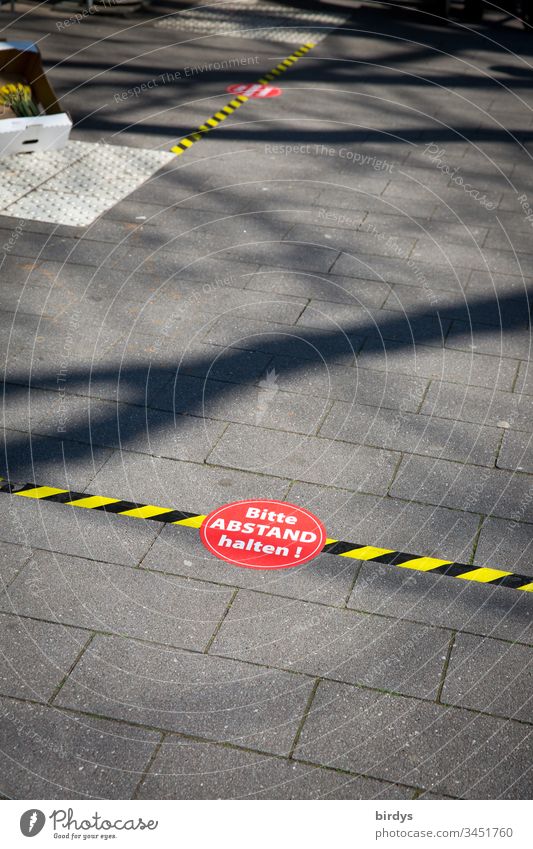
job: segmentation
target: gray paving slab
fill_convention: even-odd
[[[409,344],[420,343],[442,347],[451,322],[441,315],[403,315],[387,310],[366,310],[351,304],[347,305],[322,301],[312,300],[303,311],[297,322],[298,327],[311,327],[359,335],[364,338],[369,336],[378,340],[384,339],[397,340]]]
[[[9,799],[62,799],[69,798],[122,799],[131,798],[135,789],[148,765],[160,738],[158,733],[115,722],[64,712],[48,706],[43,706],[2,698],[0,702],[0,739],[6,768],[1,779],[1,792]]]
[[[529,395],[533,394],[533,369],[528,361],[522,361],[519,366],[518,376],[513,390],[518,394],[523,393]]]
[[[230,590],[209,584],[146,571],[45,552],[36,552],[25,570],[0,597],[0,609],[25,616],[67,624],[200,651],[204,649],[224,614],[232,595]]]
[[[138,798],[143,799],[387,799],[407,800],[413,796],[409,789],[366,778],[313,767],[295,762],[213,744],[197,742],[168,736],[163,743],[140,789]]]
[[[31,549],[22,543],[22,535],[18,544],[12,544],[4,542],[0,542],[0,581],[2,590],[11,583],[30,558],[32,553]],[[3,509],[5,510],[5,504]]]
[[[0,534],[7,542],[23,544],[26,551],[30,548],[62,553],[96,560],[133,566],[137,565],[151,545],[159,530],[156,524],[128,519],[90,510],[71,508],[58,504],[2,494],[0,504],[3,520]]]
[[[95,639],[64,685],[54,701],[59,705],[220,741],[287,755],[304,712],[312,687],[312,679],[300,675],[248,665],[237,661],[209,657],[202,654],[188,653],[112,637],[100,637]],[[109,669],[109,675],[101,675],[104,669]]]
[[[58,432],[57,411],[61,412],[61,440],[83,443],[95,448],[102,447],[196,462],[203,462],[224,431],[225,424],[202,417],[202,406],[197,407],[192,399],[190,403],[175,404],[186,412],[190,412],[194,415],[183,415],[142,407],[142,391],[139,390],[136,406],[66,394],[57,397],[57,393],[48,393],[49,410],[34,428],[39,433],[53,435]],[[154,392],[151,402],[156,407],[163,392],[160,388]]]
[[[5,429],[3,433],[2,462],[4,477],[9,477],[16,481],[33,481],[50,486],[66,486],[79,491],[86,486],[110,456],[111,450],[97,447],[88,450],[86,445],[57,438],[51,438],[29,434],[22,431]]]
[[[303,506],[317,514],[325,524],[328,535],[333,538],[346,540],[362,545],[372,545],[426,555],[440,556],[467,562],[471,556],[479,525],[479,517],[473,514],[385,497],[370,496],[345,490],[295,482],[289,491],[288,501]]]
[[[533,399],[515,393],[484,389],[468,385],[455,384],[444,381],[432,381],[419,412],[425,415],[435,415],[448,419],[465,421],[526,431],[530,432],[533,427]]]
[[[249,471],[267,475],[277,475],[286,478],[339,486],[356,491],[360,490],[384,495],[390,482],[399,457],[396,453],[363,446],[351,446],[331,440],[293,434],[256,427],[230,425],[208,459],[209,464],[230,468],[245,468]]]
[[[509,565],[504,567],[533,577],[533,526],[519,522],[519,507],[516,517],[510,520],[500,519],[492,517],[485,519],[482,526],[475,553],[475,563],[498,568],[498,564],[504,563]]]
[[[264,266],[251,276],[247,284],[247,289],[270,292],[278,292],[282,295],[290,295],[327,301],[352,304],[356,306],[373,307],[381,307],[390,291],[390,285],[377,279],[366,280],[329,274],[324,274]]]
[[[422,344],[408,345],[397,342],[382,340],[380,345],[371,339],[365,342],[358,354],[358,361],[363,367],[384,371],[453,382],[464,383],[507,391],[512,389],[518,366],[517,360],[504,357],[492,356],[446,348],[440,349]]]
[[[323,682],[319,687],[296,750],[297,756],[316,762],[353,770],[369,776],[391,780],[449,794],[460,798],[479,799],[494,798],[517,799],[528,797],[530,785],[531,729],[518,723],[392,695],[374,693],[345,685]]]
[[[288,327],[284,325],[223,317],[206,330],[204,341],[211,344],[245,350],[264,352],[272,354],[283,354],[299,359],[316,359],[317,355],[329,361],[345,365],[353,363],[356,352],[360,349],[365,337],[357,332],[344,332],[336,327],[326,329],[306,328],[298,326]]]
[[[240,590],[209,651],[213,654],[306,673],[320,677],[432,699],[437,695],[452,633],[411,623],[397,622],[381,617],[374,617]]]
[[[215,445],[225,428],[212,419],[276,428],[281,422],[286,430],[302,433],[315,433],[327,409],[326,398],[321,402],[301,394],[282,390],[278,383],[277,372],[268,366],[260,374],[255,386],[210,380],[178,373],[170,384],[154,396],[153,405],[186,415],[172,417],[167,427],[175,429],[178,435],[187,418],[197,416],[196,428],[205,430],[203,438],[196,437],[198,443]],[[184,439],[194,440],[194,425],[188,427],[191,436],[185,435]],[[220,368],[229,359],[222,354]],[[163,434],[163,442],[168,439],[167,434]]]
[[[533,662],[533,649],[529,647],[465,634],[458,634],[455,639],[442,693],[443,702],[531,723],[533,718],[533,697],[532,692]]]
[[[533,475],[533,458],[531,442],[531,435],[520,431],[510,430],[506,430],[498,457],[497,465],[500,468],[527,472]]]
[[[356,256],[343,252],[335,262],[331,269],[334,274],[344,276],[369,278],[376,276],[381,280],[390,283],[402,283],[415,286],[429,286],[434,288],[453,289],[462,291],[470,276],[471,269],[462,267],[460,263],[455,264],[453,269],[446,266],[435,266],[427,256],[405,259],[380,256],[376,254],[360,254]]]
[[[216,558],[205,549],[196,533],[185,528],[165,527],[141,563],[141,567],[212,582],[218,585],[247,588],[284,597],[300,599],[335,606],[343,606],[351,590],[359,563],[346,559],[340,560],[327,555],[320,555],[311,562],[291,569],[263,571],[240,568]]]
[[[533,644],[533,612],[529,593],[521,593],[517,591],[477,584],[452,578],[414,571],[407,576],[402,569],[374,564],[364,564],[358,575],[347,607],[357,610],[411,620],[477,634],[522,642],[529,645]]]
[[[391,495],[423,502],[507,518],[516,518],[516,510],[520,511],[519,518],[524,521],[531,521],[533,517],[533,509],[531,502],[533,479],[526,474],[478,467],[474,476],[469,466],[444,460],[437,460],[411,456],[403,459],[397,475],[391,488]]]
[[[489,230],[484,226],[467,226],[460,222],[450,223],[444,228],[433,219],[421,217],[412,217],[407,215],[383,214],[372,212],[366,216],[363,229],[375,228],[378,232],[398,234],[406,238],[433,238],[438,245],[442,241],[448,242],[470,244],[482,244]],[[427,181],[428,172],[416,176]]]
[[[415,378],[404,375],[389,375],[385,372],[339,365],[322,361],[317,355],[316,362],[309,360],[304,361],[288,357],[274,357],[269,367],[275,369],[277,383],[283,389],[304,394],[360,404],[368,404],[391,409],[400,409],[413,412],[418,410],[429,382],[422,378]]]
[[[367,406],[357,403],[348,404],[337,400],[320,426],[319,435],[328,438],[393,450],[454,460],[493,467],[501,438],[501,432],[497,429],[439,418],[435,415],[426,416],[404,411],[395,412],[375,406]]]
[[[0,625],[2,652],[0,659],[0,694],[7,696],[45,702],[52,697],[64,678],[68,673],[87,643],[90,635],[77,628],[67,628],[57,625],[20,618],[16,615],[0,614]]]
[[[428,285],[423,287],[397,283],[384,304],[387,309],[405,311],[410,315],[413,311],[434,314],[438,312],[443,318],[493,325],[499,328],[516,324],[523,324],[524,310],[528,310],[528,300],[523,291],[516,286],[502,281],[514,281],[518,278],[505,278],[488,275],[481,276],[482,283],[471,279],[463,291],[456,291],[434,288],[428,280]]]
[[[300,242],[310,246],[327,246],[356,254],[362,253],[371,255],[392,256],[406,259],[414,246],[415,239],[395,236],[391,244],[389,240],[381,238],[372,231],[367,232],[366,221],[360,229],[354,230],[333,227],[327,219],[321,227],[309,225],[296,224],[284,238],[285,241]],[[331,226],[323,226],[327,224]]]
[[[471,324],[466,322],[454,321],[446,341],[446,346],[461,350],[470,350],[474,349],[480,353],[500,354],[501,356],[514,357],[518,359],[526,359],[531,355],[532,342],[531,331],[525,328],[525,321],[512,327],[499,328],[477,323]]]
[[[223,503],[250,498],[268,498],[282,500],[288,487],[288,481],[264,473],[256,474],[245,471],[239,471],[134,454],[116,452],[101,470],[102,474],[96,475],[91,484],[91,491],[104,494],[112,492],[114,496],[133,501],[171,507],[189,512],[206,513]]]

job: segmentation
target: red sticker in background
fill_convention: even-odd
[[[201,525],[200,536],[205,547],[218,558],[241,567],[255,569],[279,569],[293,567],[303,564],[317,556],[325,545],[326,531],[320,520],[307,510],[285,502],[272,500],[246,500],[228,504],[218,508],[209,514]]]
[[[281,89],[270,85],[254,84],[235,84],[227,87],[227,91],[234,94],[241,94],[250,98],[266,98],[275,97],[281,95],[282,91]]]

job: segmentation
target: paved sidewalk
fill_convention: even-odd
[[[202,513],[231,500],[262,497],[302,504],[320,516],[330,536],[532,575],[533,461],[529,446],[533,420],[529,283],[533,267],[531,35],[494,19],[478,27],[437,27],[411,15],[355,7],[351,18],[280,77],[281,97],[253,100],[87,228],[0,217],[2,340],[5,370],[3,475],[29,481]],[[531,798],[533,597],[527,593],[324,555],[304,567],[273,573],[237,569],[210,556],[194,531],[0,495],[0,729],[3,764],[0,793],[9,798]],[[8,28],[10,39],[38,39],[63,103],[76,120],[73,139],[165,151],[227,103],[229,84],[254,81],[297,48],[285,42],[156,27],[147,14],[129,22],[100,16],[62,27],[58,12],[33,11]]]

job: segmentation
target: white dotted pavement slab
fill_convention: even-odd
[[[88,226],[99,216],[144,183],[155,173],[174,158],[172,153],[98,143],[70,141],[65,148],[37,153],[14,155],[0,160],[0,213],[7,216],[73,226]]]

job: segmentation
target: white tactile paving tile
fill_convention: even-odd
[[[0,215],[74,226],[88,226],[99,216],[133,191],[174,158],[172,153],[75,141],[70,141],[63,150],[11,156],[0,160]]]
[[[168,16],[154,23],[157,28],[175,29],[205,33],[214,33],[230,37],[253,38],[296,44],[300,44],[310,41],[316,43],[324,39],[332,29],[340,26],[350,17],[350,9],[344,14],[298,8],[254,0],[230,0],[230,2],[194,7]]]

